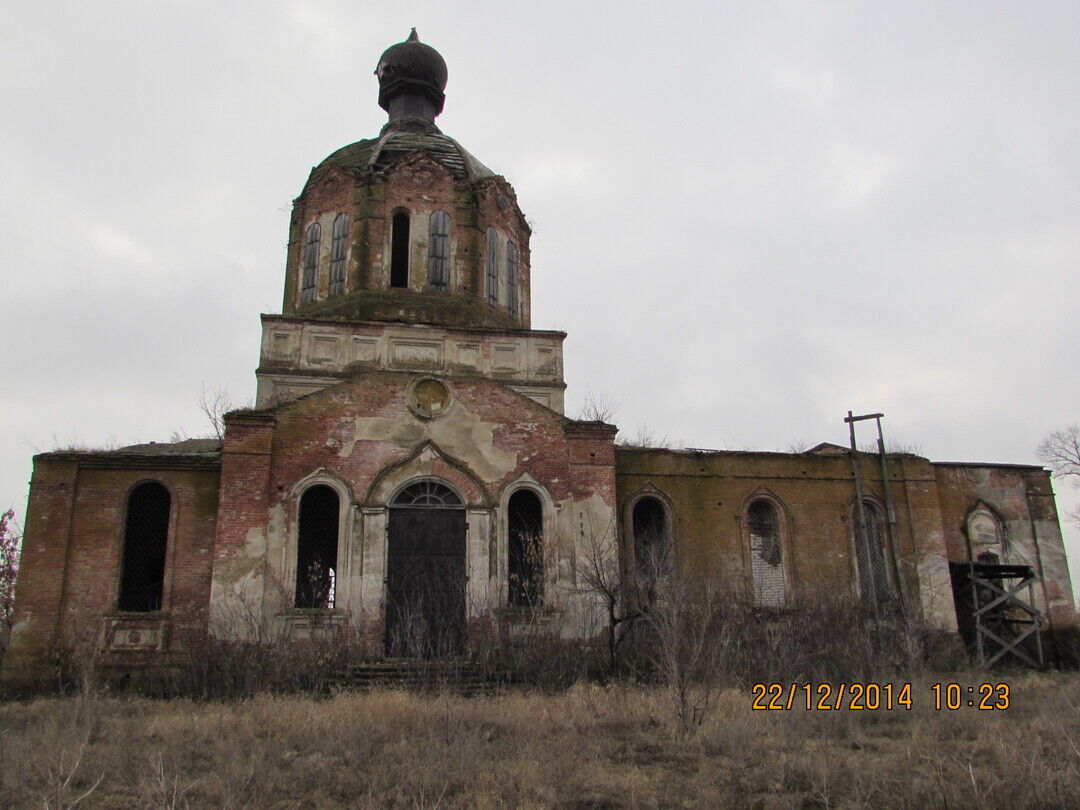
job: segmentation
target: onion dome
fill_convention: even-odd
[[[434,48],[420,41],[414,27],[407,40],[389,47],[379,59],[375,73],[378,77],[380,88],[378,104],[389,113],[391,122],[401,118],[418,118],[431,122],[443,109],[448,72],[444,59]]]

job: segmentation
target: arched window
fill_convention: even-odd
[[[442,210],[431,213],[429,221],[428,282],[431,287],[439,289],[446,289],[449,285],[450,255],[450,216]]]
[[[1000,564],[1005,558],[1005,545],[1003,541],[1003,534],[999,518],[988,508],[981,504],[970,512],[967,518],[967,534],[969,541],[973,561],[994,564]]]
[[[511,316],[518,317],[518,254],[516,246],[513,242],[507,242],[507,287],[508,309]]]
[[[860,536],[858,509],[854,510],[855,542],[860,594],[862,599],[868,603],[875,598],[879,604],[891,601],[894,595],[887,557],[885,522],[882,511],[875,502],[863,499],[863,512],[865,524],[865,538]]]
[[[497,249],[498,237],[496,230],[489,227],[486,232],[486,263],[487,297],[489,305],[494,307],[498,305],[498,253]]]
[[[332,252],[331,258],[330,273],[329,295],[334,296],[344,293],[346,270],[347,240],[349,225],[349,219],[347,214],[340,212],[335,219],[333,225]]]
[[[171,499],[168,490],[159,482],[146,482],[135,487],[129,495],[126,516],[121,579],[118,606],[121,611],[153,611],[162,609],[165,562]]]
[[[459,508],[464,505],[459,496],[446,486],[435,481],[423,480],[410,485],[401,491],[393,501],[393,506],[403,506],[444,507]]]
[[[759,499],[752,502],[747,511],[747,518],[754,598],[755,604],[780,608],[785,602],[785,587],[779,519],[775,507],[768,500]]]
[[[543,532],[542,505],[536,493],[523,489],[512,493],[508,503],[508,581],[509,603],[515,606],[535,606],[541,603],[543,591]]]
[[[632,526],[636,563],[639,573],[648,580],[664,573],[668,569],[669,538],[667,532],[667,522],[663,504],[656,497],[642,497],[634,506],[632,514]]]
[[[334,606],[337,569],[340,500],[335,490],[326,485],[315,485],[305,490],[300,501],[295,604],[296,608],[330,608]]]
[[[300,303],[305,304],[314,302],[316,295],[320,240],[321,240],[321,227],[318,222],[313,222],[307,230],[305,248],[303,256],[303,274]]]
[[[403,288],[408,287],[410,218],[407,211],[397,211],[392,218],[390,287]]]

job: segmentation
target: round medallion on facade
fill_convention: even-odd
[[[418,380],[411,387],[408,397],[408,404],[411,411],[422,418],[431,419],[442,415],[448,410],[453,398],[448,385],[441,380],[431,377],[426,377]]]

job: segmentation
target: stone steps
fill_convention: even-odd
[[[495,690],[513,682],[512,674],[504,670],[490,670],[472,663],[447,661],[428,661],[412,659],[388,659],[390,660],[359,663],[345,666],[326,681],[327,691],[364,691],[381,688],[403,688],[421,691],[445,689],[450,691],[472,694]]]

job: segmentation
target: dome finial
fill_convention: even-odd
[[[441,55],[431,46],[420,42],[415,26],[406,41],[391,46],[380,57],[376,71],[380,83],[379,105],[389,113],[391,123],[410,121],[426,126],[433,125],[435,117],[443,110],[444,92],[447,81],[447,66]]]

